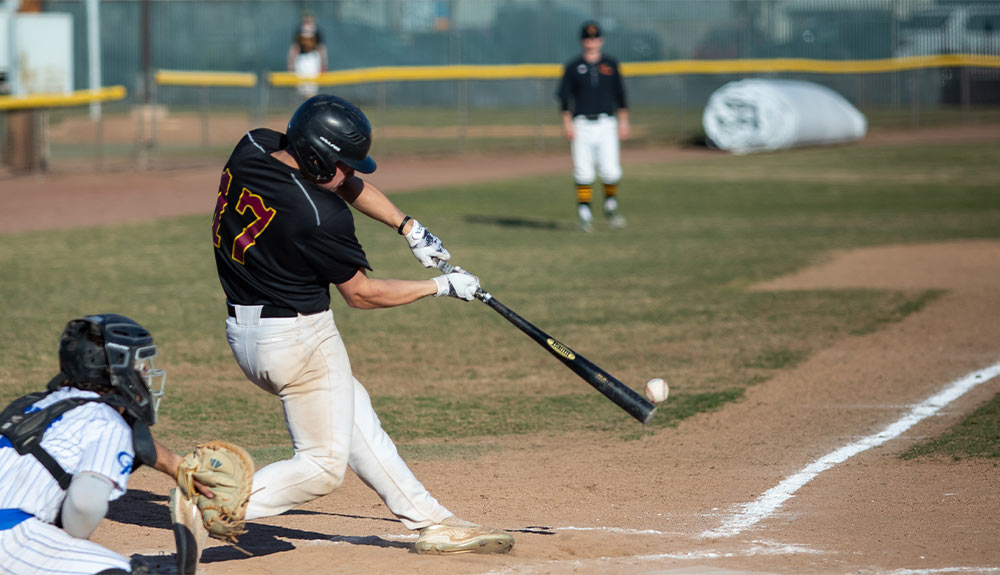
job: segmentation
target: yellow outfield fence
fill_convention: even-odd
[[[548,78],[558,77],[562,69],[561,65],[549,64],[528,64],[524,65],[472,65],[384,67],[357,69],[327,72],[314,77],[301,77],[292,72],[274,72],[269,74],[269,82],[275,86],[294,86],[300,83],[311,83],[324,86],[396,81],[435,81],[473,79],[480,80],[501,79]]]
[[[157,70],[154,75],[155,82],[160,85],[219,87],[253,87],[257,85],[258,78],[256,74],[250,73],[214,71]]]
[[[120,85],[101,88],[96,90],[83,90],[62,94],[36,94],[25,96],[0,96],[0,110],[13,110],[34,109],[85,105],[96,102],[123,100],[127,94],[125,87]]]
[[[961,67],[979,67],[1000,68],[1000,56],[965,54],[941,54],[871,60],[823,60],[784,58],[774,59],[688,60],[644,62],[622,62],[622,71],[625,76],[657,76],[664,75],[791,72],[829,74],[850,74],[883,73],[923,69]],[[272,86],[294,86],[304,83],[325,86],[400,81],[490,80],[499,79],[560,78],[563,67],[558,64],[525,64],[521,65],[463,65],[439,66],[383,67],[333,71],[310,77],[301,77],[292,72],[272,72],[267,76]]]

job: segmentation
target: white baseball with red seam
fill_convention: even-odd
[[[645,394],[648,399],[654,403],[658,403],[666,400],[669,394],[669,388],[666,382],[661,378],[653,378],[646,382],[645,387]]]

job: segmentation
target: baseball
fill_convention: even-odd
[[[661,378],[653,378],[646,382],[645,387],[645,394],[648,399],[654,403],[658,403],[666,400],[669,394],[669,388],[666,382]]]

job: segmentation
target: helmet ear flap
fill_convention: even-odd
[[[290,150],[299,165],[300,171],[313,182],[321,184],[326,183],[332,180],[336,173],[336,166],[327,166],[325,161],[310,148],[306,149],[304,154],[298,153],[293,146]]]
[[[60,370],[66,376],[66,380],[72,385],[78,386],[89,383],[95,383],[107,382],[108,376],[106,369],[107,359],[105,351],[101,341],[100,328],[93,323],[85,319],[78,319],[68,322],[61,336],[59,348]]]

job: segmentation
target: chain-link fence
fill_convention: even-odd
[[[270,74],[286,71],[289,45],[303,13],[314,15],[327,48],[330,72],[381,67],[540,64],[558,65],[579,53],[579,26],[585,19],[596,18],[605,30],[604,52],[625,63],[798,58],[827,61],[867,61],[950,53],[1000,56],[1000,3],[913,0],[491,0],[104,0],[100,1],[102,84],[126,86],[129,95],[122,105],[108,107],[97,129],[82,109],[54,111],[48,124],[53,164],[94,155],[93,137],[99,131],[104,164],[118,157],[122,165],[169,165],[219,161],[245,129],[260,124],[280,129],[302,97],[293,86],[274,86]],[[356,102],[369,113],[376,127],[376,150],[382,154],[561,150],[554,77],[401,81],[391,80],[320,86]],[[634,146],[667,143],[698,136],[702,109],[710,93],[730,80],[756,76],[806,79],[833,87],[868,115],[871,125],[914,126],[953,118],[966,122],[994,114],[1000,99],[1000,67],[939,66],[868,73],[769,72],[681,73],[625,77],[635,134]],[[165,70],[239,73],[257,78],[252,85],[230,86],[157,83],[156,73]],[[44,1],[45,10],[73,14],[76,70],[88,69],[86,10],[85,0]],[[78,73],[77,88],[88,88],[86,74]]]

